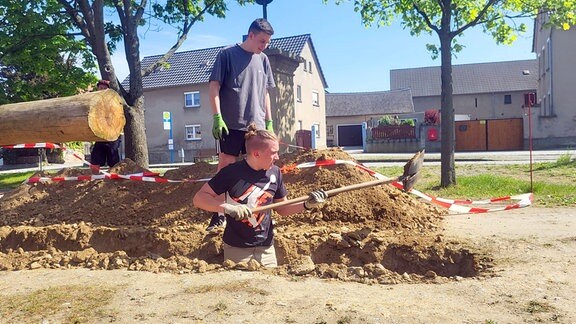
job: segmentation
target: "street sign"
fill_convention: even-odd
[[[171,128],[171,113],[166,111],[164,112],[163,113],[163,129],[166,130],[170,130]]]

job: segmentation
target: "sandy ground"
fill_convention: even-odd
[[[494,259],[494,276],[477,278],[456,278],[440,283],[404,283],[392,285],[371,285],[325,279],[298,277],[281,277],[265,273],[227,270],[201,274],[181,274],[138,272],[124,270],[92,271],[87,269],[6,271],[0,272],[0,296],[8,297],[46,288],[79,284],[88,287],[116,287],[116,293],[88,322],[147,323],[444,323],[576,323],[576,209],[548,209],[530,207],[511,211],[474,215],[450,215],[445,218],[445,236],[466,242],[475,247],[487,251]],[[29,321],[36,323],[59,323],[63,316],[59,314],[45,314]],[[0,319],[1,323],[22,322],[9,316]]]

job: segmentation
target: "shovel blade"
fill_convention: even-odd
[[[404,166],[404,173],[402,176],[402,181],[405,193],[412,190],[415,184],[418,180],[420,176],[419,172],[423,164],[424,158],[424,150],[421,150],[414,155]]]

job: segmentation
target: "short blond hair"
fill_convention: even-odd
[[[245,144],[247,153],[263,149],[267,146],[266,143],[268,141],[278,142],[277,136],[273,133],[266,130],[257,130],[255,124],[251,123],[248,127],[245,136]]]

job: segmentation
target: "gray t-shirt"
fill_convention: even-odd
[[[250,123],[254,122],[258,129],[265,129],[265,107],[266,89],[275,87],[272,71],[268,57],[263,53],[257,54],[246,51],[238,44],[224,48],[217,56],[209,81],[218,81],[220,85],[220,107],[222,116],[229,129],[241,130],[245,131]]]

